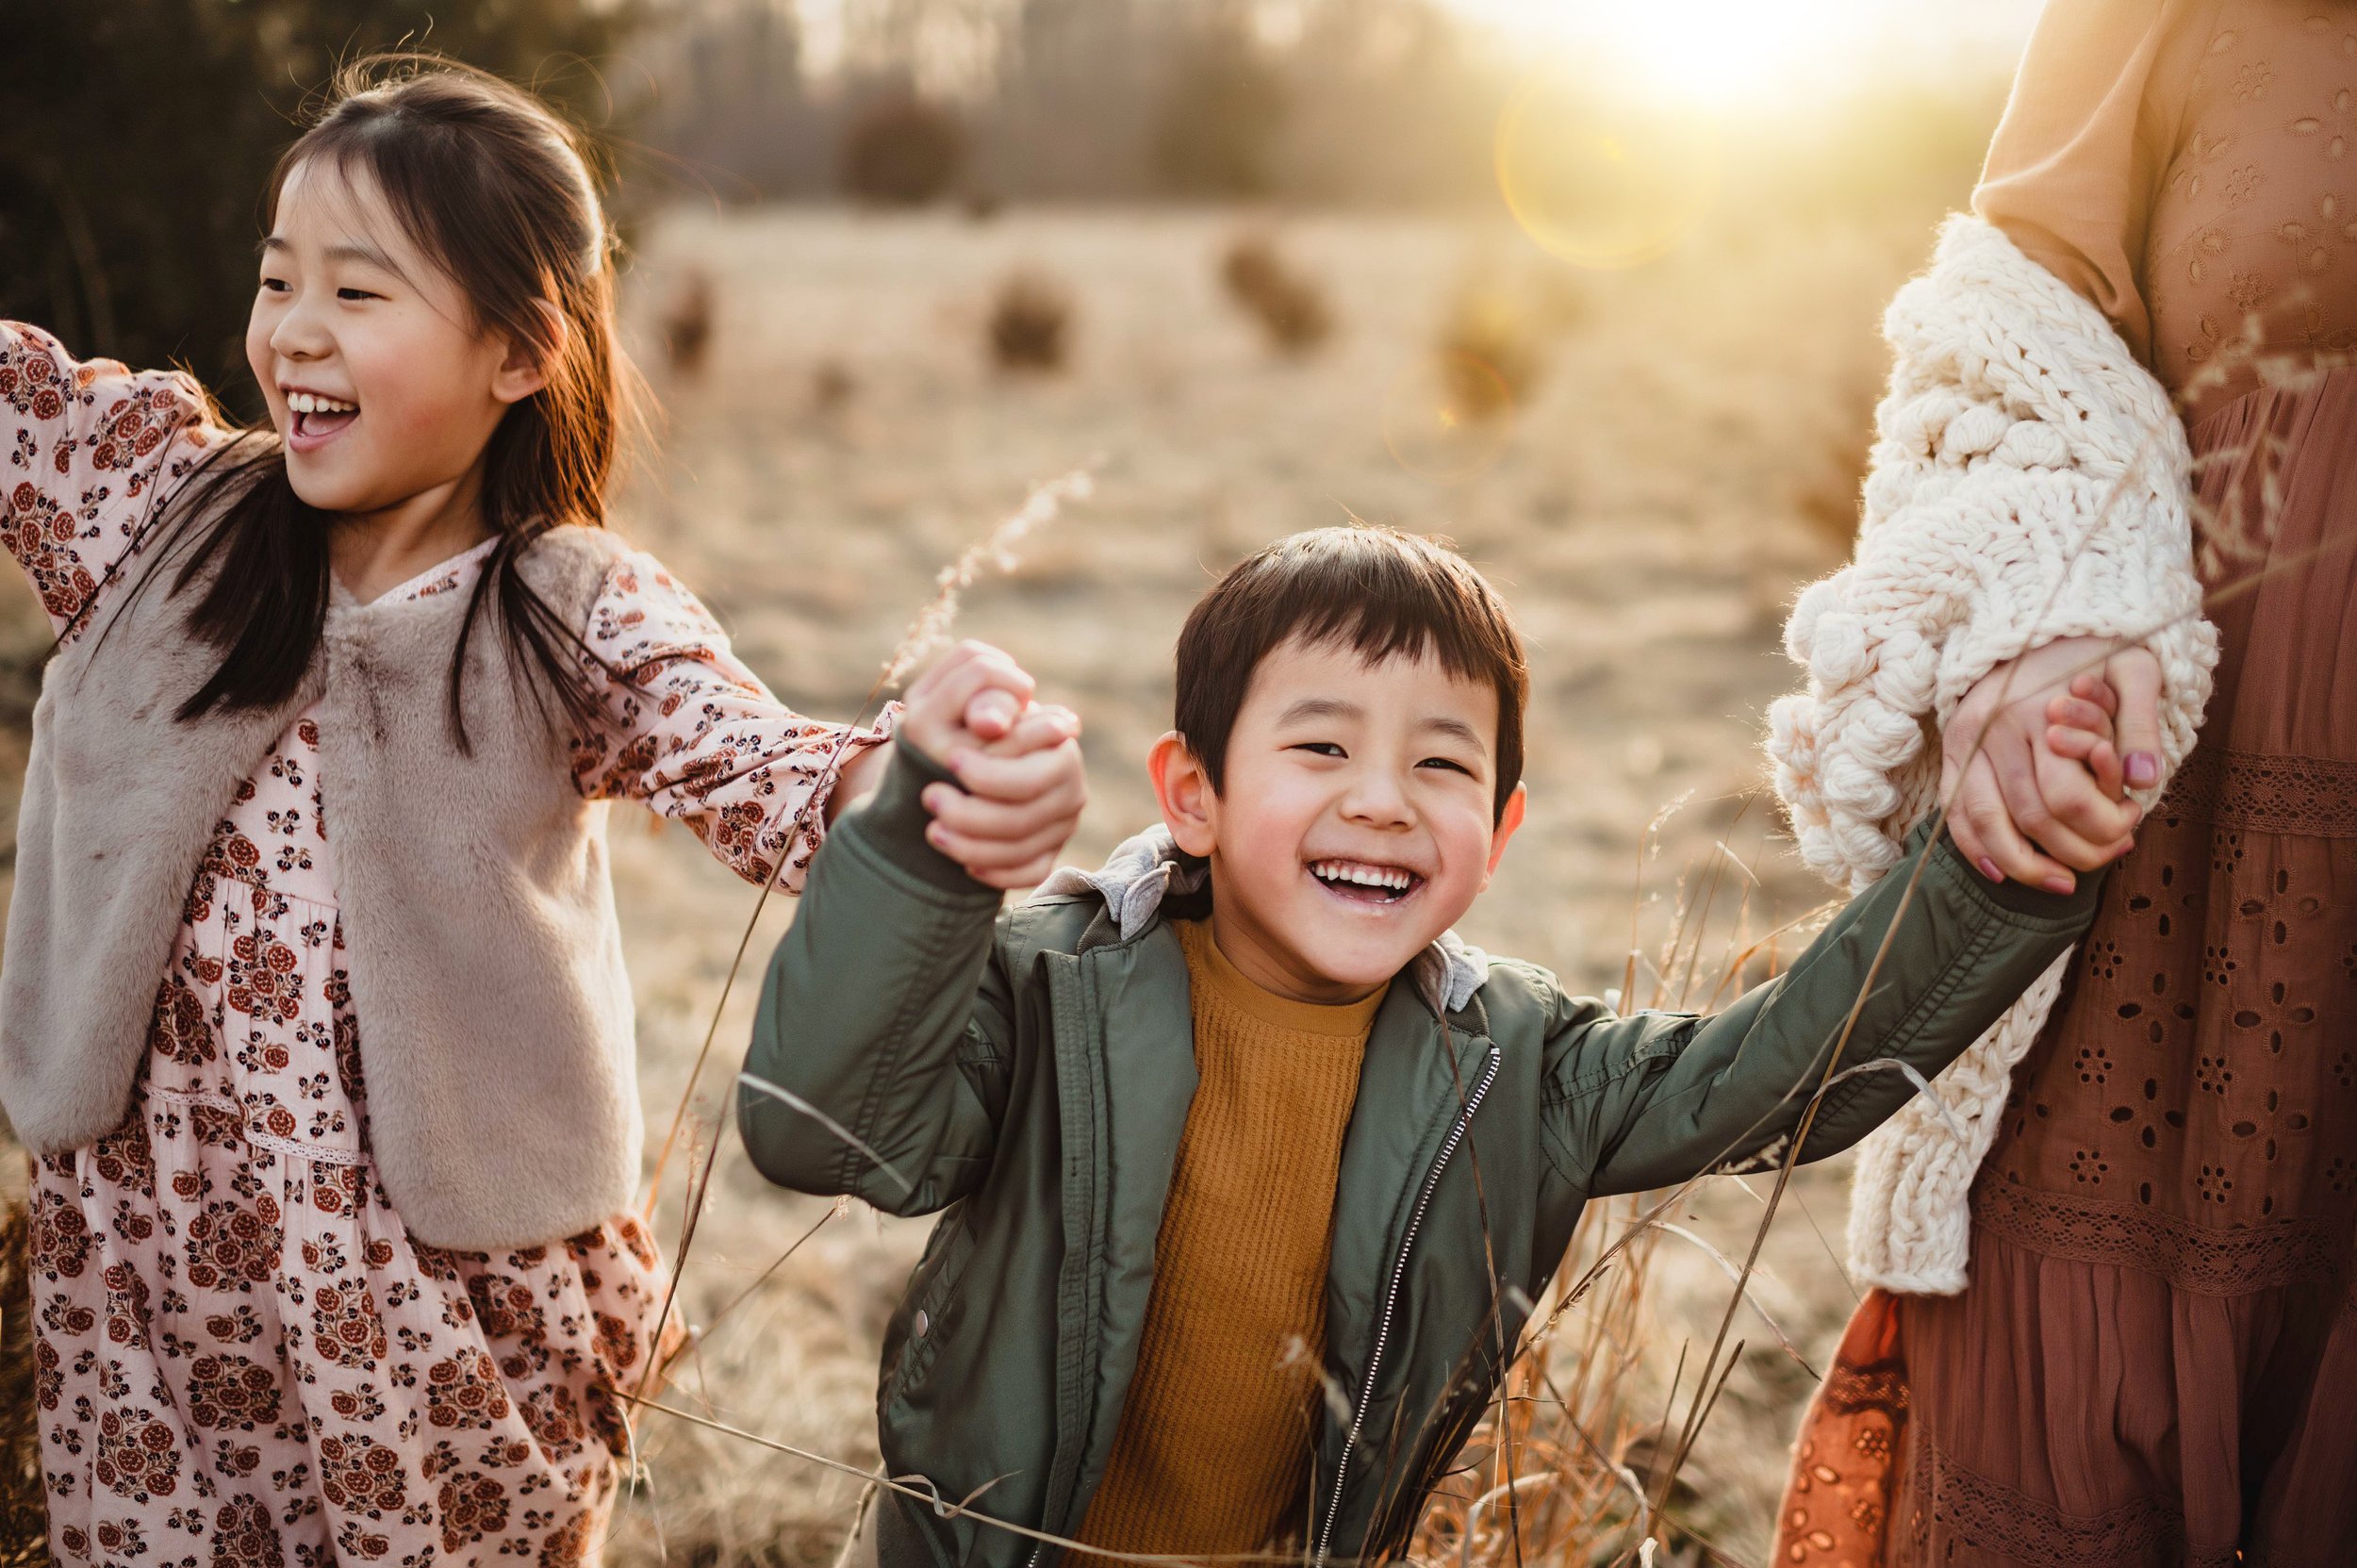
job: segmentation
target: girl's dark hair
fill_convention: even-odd
[[[517,560],[535,537],[562,523],[601,526],[624,432],[636,416],[637,380],[616,338],[613,238],[602,214],[585,140],[535,96],[493,75],[435,56],[374,56],[339,71],[318,119],[280,157],[264,196],[264,223],[272,224],[286,182],[297,165],[325,163],[371,179],[416,246],[446,272],[470,305],[478,330],[501,333],[542,355],[547,384],[507,410],[486,445],[480,508],[497,541],[477,582],[451,660],[450,714],[458,748],[469,750],[460,700],[468,641],[489,602],[519,667],[545,677],[533,685],[545,717],[550,693],[575,725],[593,723],[596,704],[568,657],[585,652],[578,635],[522,579]],[[304,503],[290,486],[283,447],[267,422],[249,427],[217,452],[160,508],[168,537],[140,584],[170,557],[181,560],[171,591],[183,592],[216,557],[220,564],[190,614],[190,627],[223,650],[220,667],[178,709],[179,719],[282,702],[297,690],[322,637],[330,590],[327,514]]]
[[[1524,641],[1508,609],[1482,575],[1444,538],[1412,535],[1376,524],[1321,528],[1278,539],[1234,567],[1194,608],[1180,632],[1176,653],[1175,724],[1217,792],[1224,786],[1225,762],[1233,726],[1260,663],[1290,639],[1348,648],[1371,664],[1397,654],[1412,658],[1430,653],[1452,676],[1491,685],[1498,705],[1493,818],[1500,820],[1522,777],[1528,674]]]

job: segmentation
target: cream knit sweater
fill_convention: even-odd
[[[1907,831],[1938,806],[1939,732],[1970,686],[2001,663],[2060,636],[2102,635],[2149,647],[2162,664],[2163,783],[2191,750],[2217,653],[2192,566],[2186,439],[2167,396],[2097,310],[1984,221],[1956,215],[1943,227],[1932,268],[1898,291],[1883,321],[1895,358],[1877,424],[1854,560],[1802,593],[1786,630],[1787,652],[1807,670],[1807,688],[1772,705],[1768,750],[1805,861],[1833,883],[1854,893],[1899,861]],[[1904,1293],[1952,1294],[1964,1289],[1969,1253],[1968,1189],[1994,1137],[2013,1068],[2033,1042],[2059,989],[2067,954],[1977,1043],[1933,1082],[1939,1107],[1920,1097],[1860,1146],[1848,1239],[1855,1276]]]

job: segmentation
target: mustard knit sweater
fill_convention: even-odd
[[[1185,1123],[1157,1242],[1156,1269],[1138,1361],[1107,1469],[1076,1539],[1117,1551],[1250,1553],[1293,1529],[1309,1471],[1325,1331],[1325,1292],[1340,1154],[1358,1089],[1362,1054],[1383,991],[1357,1003],[1327,1007],[1277,998],[1247,979],[1216,949],[1206,922],[1175,922],[1188,965],[1198,1086]]]

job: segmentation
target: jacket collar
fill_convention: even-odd
[[[1076,867],[1061,867],[1032,894],[1032,900],[1095,895],[1102,900],[1122,941],[1129,941],[1153,923],[1166,896],[1194,894],[1207,886],[1209,865],[1182,854],[1165,827],[1158,824],[1122,842],[1100,868],[1091,872]],[[1449,930],[1442,933],[1410,963],[1409,975],[1426,1002],[1443,1017],[1463,1010],[1487,979],[1488,956]]]

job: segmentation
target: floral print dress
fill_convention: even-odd
[[[579,1235],[502,1253],[447,1251],[412,1241],[373,1176],[358,1044],[313,713],[303,714],[261,758],[217,829],[190,891],[127,1118],[113,1134],[34,1164],[31,1257],[38,1404],[53,1552],[65,1563],[232,1565],[594,1561],[611,1509],[628,1433],[617,1394],[646,1369],[666,1280],[651,1237],[632,1213]],[[649,555],[627,553],[612,568],[594,608],[582,669],[609,722],[573,741],[574,778],[588,799],[634,799],[690,825],[726,865],[757,882],[785,855],[790,885],[814,852],[837,755],[880,741],[790,713],[736,660],[710,614]],[[138,578],[133,537],[156,498],[222,439],[186,379],[74,361],[46,335],[0,322],[0,460],[6,538],[59,630],[85,635],[89,607]],[[470,588],[488,542],[390,591],[396,602]]]

